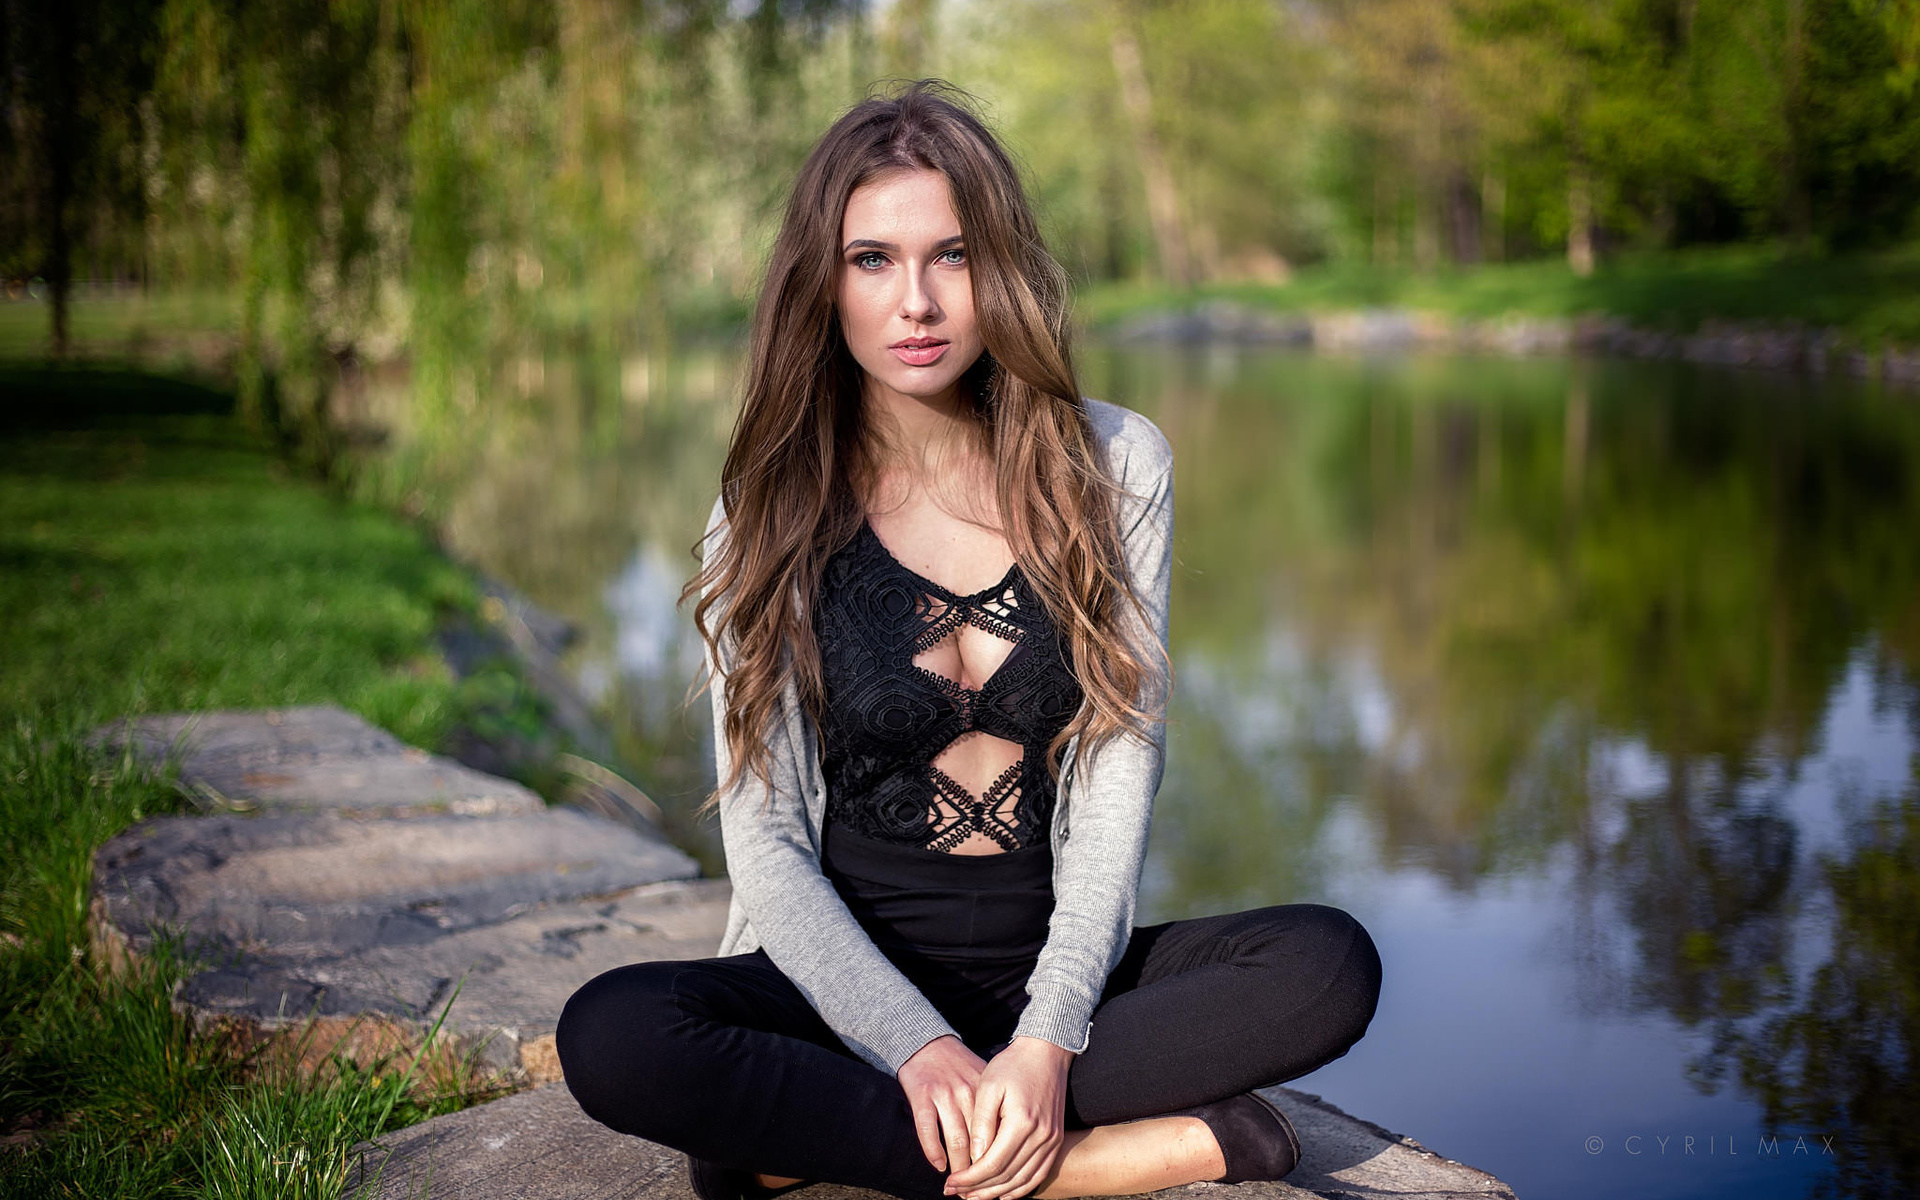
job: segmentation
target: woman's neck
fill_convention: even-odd
[[[962,478],[976,476],[986,464],[981,459],[972,418],[966,411],[957,385],[936,397],[914,397],[877,385],[870,379],[863,399],[866,421],[880,452],[880,496],[873,497],[874,507],[890,508],[915,491],[965,494],[970,488],[952,486]],[[987,472],[984,483],[991,488],[991,472]]]

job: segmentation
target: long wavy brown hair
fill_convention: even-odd
[[[1059,632],[1085,696],[1078,714],[1047,748],[1048,769],[1057,775],[1066,743],[1078,733],[1082,760],[1123,732],[1145,737],[1154,719],[1150,696],[1170,679],[1170,667],[1128,579],[1118,526],[1118,489],[1105,468],[1079,391],[1070,351],[1067,276],[1045,249],[1014,163],[957,88],[923,79],[865,100],[843,115],[813,148],[797,176],[769,261],[752,326],[745,395],[722,471],[721,493],[728,531],[717,551],[694,546],[702,565],[679,599],[700,595],[692,615],[715,663],[729,646],[723,727],[733,765],[708,801],[710,805],[748,770],[769,781],[767,738],[791,679],[818,732],[825,703],[811,608],[826,560],[860,531],[886,447],[864,409],[862,372],[842,338],[835,304],[842,217],[850,194],[867,182],[900,169],[934,169],[946,176],[964,237],[984,353],[961,380],[970,434],[993,467],[1002,534]]]

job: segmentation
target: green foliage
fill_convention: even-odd
[[[336,702],[359,711],[415,744],[435,746],[457,717],[453,681],[429,648],[443,614],[476,611],[472,580],[435,550],[425,535],[368,506],[340,501],[313,487],[290,483],[282,466],[250,444],[228,415],[206,408],[232,403],[217,393],[108,372],[13,371],[0,384],[20,406],[17,419],[46,419],[8,432],[0,484],[0,615],[15,634],[0,645],[0,709],[33,713],[49,705],[70,705],[78,716],[101,721],[127,713],[191,708]]]
[[[86,221],[71,221],[83,274],[133,276],[170,289],[232,291],[243,411],[322,474],[337,472],[345,450],[322,405],[342,363],[406,352],[428,428],[453,429],[494,386],[504,357],[556,338],[656,346],[680,324],[737,319],[753,286],[784,188],[806,148],[830,119],[887,73],[941,73],[976,92],[1025,164],[1058,253],[1086,281],[1166,279],[1176,259],[1199,281],[1280,281],[1291,265],[1328,259],[1401,270],[1515,257],[1599,252],[1777,239],[1801,252],[1880,245],[1912,235],[1920,180],[1920,10],[1909,0],[1255,0],[987,0],[967,5],[901,2],[877,19],[847,0],[786,4],[372,0],[245,5],[228,0],[168,0],[86,25],[85,51],[116,69],[89,72],[77,103],[92,133]],[[0,272],[26,275],[48,252],[32,154],[0,174],[15,252]],[[59,106],[32,65],[60,57],[23,17],[19,134]],[[1137,48],[1137,89],[1120,86],[1125,47]]]
[[[1106,329],[1142,313],[1187,310],[1218,298],[1278,312],[1309,313],[1387,307],[1478,319],[1599,315],[1624,318],[1642,327],[1690,333],[1714,319],[1838,329],[1868,349],[1920,341],[1920,256],[1909,250],[1808,259],[1761,247],[1699,248],[1681,252],[1621,254],[1584,278],[1559,262],[1488,264],[1469,269],[1440,269],[1426,275],[1353,264],[1329,264],[1301,270],[1287,284],[1209,284],[1185,292],[1150,284],[1100,284],[1081,289],[1076,313],[1090,327]]]
[[[432,649],[431,633],[450,614],[476,614],[474,584],[418,531],[293,479],[237,429],[231,397],[190,385],[112,372],[9,370],[0,379],[11,405],[0,416],[0,616],[12,633],[0,650],[0,1051],[0,1131],[27,1137],[0,1156],[0,1196],[338,1196],[354,1143],[466,1102],[470,1081],[458,1073],[429,1087],[396,1063],[334,1064],[309,1078],[269,1068],[217,1034],[202,1033],[172,1007],[173,986],[194,963],[185,947],[163,940],[128,969],[110,972],[88,944],[88,907],[94,849],[135,821],[179,809],[173,771],[99,755],[85,731],[120,714],[194,707],[342,702],[403,737],[430,746],[472,710],[518,728],[529,702],[512,678],[456,687]]]
[[[99,763],[72,726],[15,713],[0,735],[0,821],[0,931],[31,945],[49,947],[59,952],[84,944],[91,871],[89,853],[74,854],[73,847],[93,847],[143,817],[175,811],[178,799],[166,777],[143,772],[128,758]],[[5,955],[0,960],[6,970],[23,969],[23,959]]]

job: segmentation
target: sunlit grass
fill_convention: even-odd
[[[88,945],[86,880],[93,846],[131,821],[177,808],[172,769],[140,764],[125,755],[103,759],[86,745],[77,726],[16,718],[0,734],[0,934],[0,1127],[13,1143],[0,1153],[0,1195],[26,1197],[331,1197],[341,1195],[356,1143],[462,1105],[477,1095],[474,1075],[461,1061],[426,1075],[395,1057],[356,1065],[326,1052],[268,1054],[235,1035],[198,1029],[172,1006],[173,988],[196,961],[178,940],[163,938],[138,958],[115,964]]]
[[[111,345],[119,350],[134,349],[159,339],[197,332],[238,329],[238,289],[156,289],[144,294],[138,291],[82,292],[74,297],[70,307],[69,336],[79,346]],[[44,358],[50,351],[50,314],[47,302],[24,299],[0,300],[0,359],[29,361]]]
[[[471,1101],[473,1080],[461,1070],[418,1076],[398,1060],[355,1065],[318,1053],[300,1071],[231,1035],[200,1029],[172,1006],[173,987],[194,964],[188,951],[164,940],[131,964],[112,964],[88,942],[92,854],[101,843],[140,819],[179,810],[171,769],[96,752],[87,731],[126,714],[212,707],[340,703],[416,744],[434,747],[452,726],[513,702],[489,676],[456,682],[432,646],[439,621],[476,611],[472,578],[438,552],[426,534],[371,507],[347,502],[287,471],[240,432],[226,396],[184,384],[115,372],[16,370],[0,375],[0,730],[0,1139],[0,1197],[312,1197],[340,1195],[355,1143]]]
[[[1287,284],[1210,284],[1186,293],[1150,284],[1096,284],[1083,289],[1076,300],[1080,320],[1097,329],[1143,312],[1182,309],[1209,299],[1229,299],[1277,311],[1308,312],[1390,307],[1476,318],[1508,316],[1568,317],[1591,313],[1624,318],[1638,325],[1690,333],[1711,319],[1795,323],[1838,329],[1872,347],[1888,342],[1920,343],[1920,249],[1873,254],[1802,259],[1768,247],[1726,247],[1676,253],[1623,255],[1607,261],[1590,277],[1576,276],[1563,262],[1548,260],[1418,272],[1350,264],[1301,268]]]
[[[297,477],[248,443],[218,394],[184,385],[105,372],[10,372],[0,378],[13,412],[0,411],[0,625],[0,711],[33,711],[54,702],[96,721],[140,711],[332,702],[352,708],[415,744],[435,746],[454,718],[456,684],[430,649],[434,628],[447,613],[473,610],[478,600],[471,577],[437,552],[426,534],[368,506],[347,503]],[[119,412],[95,411],[103,393],[126,401]]]

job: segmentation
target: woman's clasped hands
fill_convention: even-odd
[[[1064,1141],[1064,1101],[1072,1053],[1039,1038],[1018,1037],[987,1063],[951,1034],[931,1041],[903,1065],[897,1075],[910,1103],[923,1150],[935,1169],[950,1171],[946,1191],[965,1200],[1018,1200],[1042,1184],[1052,1171]]]

